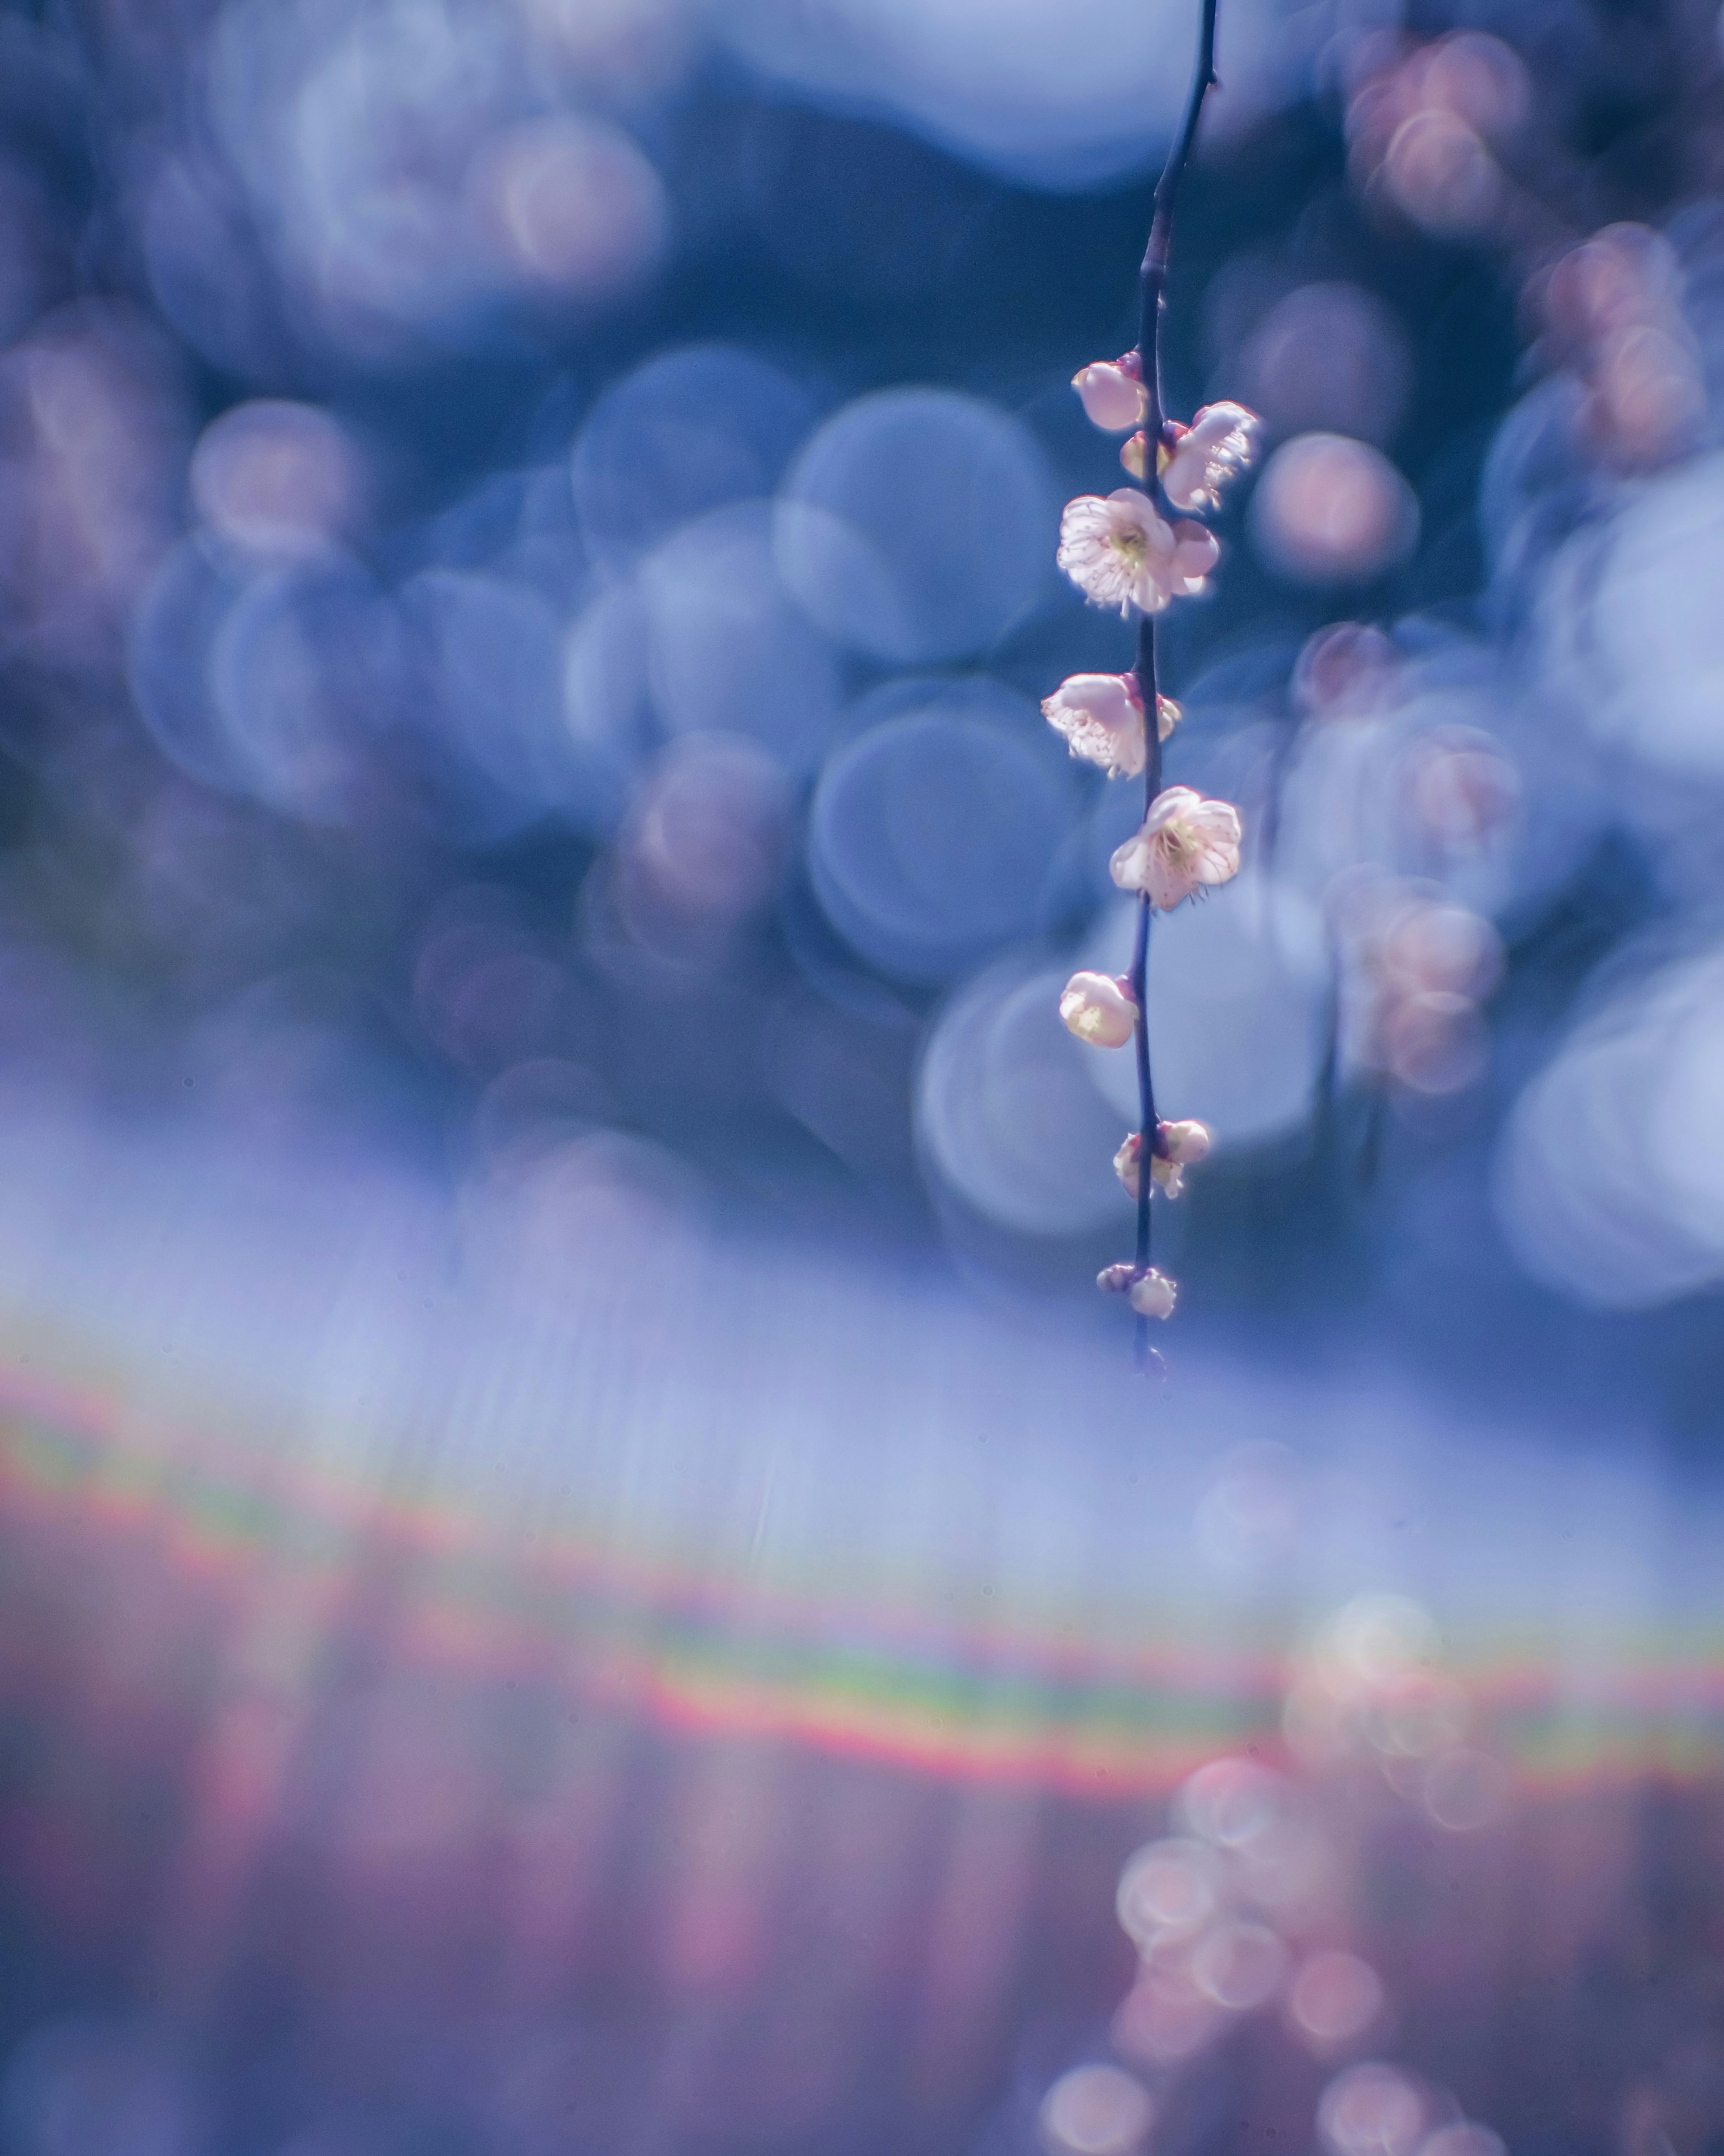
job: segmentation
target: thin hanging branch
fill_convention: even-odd
[[[1146,461],[1142,486],[1161,516],[1170,514],[1153,446],[1162,443],[1164,420],[1160,368],[1160,331],[1177,200],[1194,145],[1207,92],[1216,82],[1214,53],[1218,0],[1204,0],[1196,67],[1183,119],[1157,186],[1152,224],[1140,274],[1141,308],[1137,362],[1145,400]],[[1162,1149],[1155,1103],[1148,1032],[1147,972],[1152,899],[1147,889],[1140,893],[1130,981],[1137,1009],[1134,1033],[1140,1111],[1139,1174],[1137,1204],[1135,1272],[1141,1277],[1151,1268],[1152,1247],[1150,1155]],[[1161,789],[1162,762],[1154,613],[1145,612],[1139,618],[1134,672],[1144,712],[1157,716],[1147,724],[1144,810],[1147,818]],[[1149,1318],[1139,1314],[1135,1326],[1139,1363],[1147,1366],[1159,1359],[1149,1342]]]
[[[1060,999],[1060,1016],[1075,1035],[1099,1048],[1135,1044],[1141,1122],[1116,1155],[1116,1171],[1137,1205],[1136,1259],[1105,1267],[1099,1285],[1126,1295],[1137,1317],[1138,1357],[1144,1367],[1160,1366],[1148,1343],[1147,1320],[1172,1315],[1178,1285],[1151,1265],[1152,1185],[1177,1198],[1184,1168],[1203,1158],[1211,1136],[1201,1122],[1159,1121],[1154,1096],[1147,1015],[1147,964],[1151,909],[1172,909],[1201,888],[1226,882],[1239,870],[1241,829],[1236,808],[1183,787],[1162,788],[1162,742],[1180,713],[1158,690],[1154,619],[1177,598],[1200,593],[1220,553],[1217,540],[1195,516],[1217,510],[1223,485],[1249,460],[1258,424],[1254,413],[1224,402],[1199,411],[1189,426],[1170,421],[1164,412],[1159,365],[1159,330],[1175,206],[1213,74],[1217,0],[1203,0],[1197,67],[1183,122],[1159,182],[1141,276],[1141,333],[1137,351],[1084,367],[1073,380],[1092,422],[1115,434],[1137,429],[1121,455],[1136,485],[1070,501],[1062,516],[1059,564],[1094,603],[1138,616],[1136,663],[1130,675],[1070,676],[1043,705],[1044,712],[1077,755],[1116,777],[1143,777],[1145,814],[1140,829],[1111,856],[1113,882],[1138,897],[1134,953],[1128,976],[1075,973]]]

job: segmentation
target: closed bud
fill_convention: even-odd
[[[1095,425],[1108,431],[1121,431],[1140,425],[1145,415],[1147,398],[1140,377],[1140,363],[1136,352],[1116,362],[1090,363],[1074,376],[1072,385],[1080,395],[1086,415]]]
[[[1131,1282],[1128,1293],[1131,1307],[1139,1316],[1165,1320],[1172,1316],[1177,1300],[1177,1283],[1152,1268]]]
[[[1095,1046],[1119,1047],[1133,1039],[1138,1009],[1128,979],[1081,971],[1072,976],[1060,998],[1059,1010],[1062,1021],[1077,1038]]]

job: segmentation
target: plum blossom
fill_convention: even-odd
[[[1061,1019],[1077,1038],[1097,1047],[1119,1047],[1133,1038],[1139,1009],[1126,979],[1081,970],[1073,975],[1061,995],[1059,1008]]]
[[[1116,432],[1141,425],[1146,414],[1147,398],[1141,377],[1139,354],[1132,351],[1115,362],[1090,363],[1074,376],[1072,385],[1080,395],[1086,415],[1099,429]]]
[[[1165,1320],[1172,1317],[1178,1293],[1175,1281],[1152,1267],[1133,1282],[1127,1293],[1132,1310],[1140,1317]]]
[[[1126,1294],[1137,1315],[1166,1319],[1172,1315],[1177,1298],[1177,1283],[1152,1267],[1140,1272],[1133,1265],[1121,1261],[1106,1266],[1097,1276],[1097,1286],[1105,1291]]]
[[[1175,508],[1207,512],[1219,507],[1219,489],[1248,464],[1255,452],[1259,419],[1245,408],[1229,402],[1201,409],[1189,427],[1171,421],[1165,424],[1156,465],[1167,500]],[[1121,448],[1121,465],[1140,481],[1147,477],[1147,436],[1140,428]]]
[[[1170,911],[1201,886],[1224,884],[1237,873],[1240,863],[1241,826],[1238,811],[1229,803],[1204,798],[1188,788],[1175,786],[1157,794],[1140,830],[1113,853],[1110,865],[1112,879],[1120,888],[1145,892],[1156,907]]]
[[[1219,557],[1219,543],[1203,526],[1187,519],[1168,525],[1139,490],[1122,487],[1106,497],[1081,496],[1068,504],[1063,515],[1057,563],[1094,604],[1117,607],[1123,616],[1133,603],[1147,614],[1162,611],[1174,597],[1196,594]]]
[[[1132,777],[1142,773],[1147,756],[1142,693],[1133,675],[1085,674],[1070,677],[1041,705],[1044,717],[1067,740],[1071,755],[1097,765],[1111,777]],[[1157,732],[1165,742],[1182,713],[1172,699],[1157,696]]]
[[[1219,490],[1250,461],[1260,424],[1256,415],[1240,405],[1224,401],[1198,411],[1189,429],[1178,429],[1162,474],[1163,492],[1172,506],[1188,511],[1213,511],[1219,506]]]
[[[1169,1199],[1178,1199],[1182,1194],[1184,1168],[1201,1160],[1210,1148],[1213,1137],[1206,1126],[1194,1120],[1162,1121],[1158,1125],[1159,1144],[1151,1155],[1152,1179],[1163,1188]],[[1140,1194],[1142,1133],[1131,1132],[1124,1141],[1114,1159],[1115,1170],[1128,1195],[1135,1200]]]

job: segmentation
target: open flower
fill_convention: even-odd
[[[1041,715],[1057,733],[1063,733],[1073,756],[1097,765],[1111,778],[1135,778],[1144,766],[1144,698],[1133,675],[1072,675],[1041,701]]]
[[[1176,597],[1197,593],[1219,557],[1219,543],[1202,525],[1186,520],[1170,525],[1159,516],[1146,495],[1135,488],[1121,488],[1106,497],[1081,496],[1068,504],[1062,517],[1058,564],[1095,604],[1117,607],[1124,615],[1133,603],[1147,614],[1160,612]]]
[[[1133,675],[1080,675],[1068,678],[1041,706],[1044,717],[1067,740],[1071,755],[1095,763],[1111,777],[1134,777],[1143,771],[1147,752],[1142,692]],[[1157,696],[1157,732],[1165,742],[1182,714],[1172,699]]]
[[[1151,1155],[1152,1180],[1162,1185],[1169,1199],[1178,1199],[1182,1193],[1183,1169],[1204,1158],[1212,1143],[1211,1134],[1205,1125],[1193,1120],[1162,1121],[1158,1126],[1160,1145]],[[1140,1193],[1142,1135],[1134,1132],[1127,1136],[1114,1158],[1115,1171],[1128,1195],[1135,1200]]]
[[[1219,489],[1251,460],[1260,423],[1255,414],[1239,404],[1224,402],[1200,409],[1188,429],[1169,429],[1173,436],[1162,466],[1162,490],[1170,505],[1183,510],[1212,511],[1219,507]]]
[[[1075,1036],[1095,1046],[1121,1047],[1133,1038],[1138,1009],[1127,979],[1082,971],[1073,975],[1060,998],[1060,1016]]]
[[[1085,674],[1069,677],[1041,704],[1044,717],[1067,742],[1071,755],[1095,764],[1111,776],[1137,776],[1143,771],[1147,752],[1143,704],[1133,675]]]
[[[1086,416],[1098,427],[1111,432],[1140,426],[1145,416],[1147,399],[1141,378],[1139,355],[1133,351],[1116,362],[1091,363],[1078,372],[1071,384],[1080,395]]]
[[[1229,803],[1206,799],[1186,787],[1172,787],[1157,794],[1140,830],[1113,853],[1110,865],[1113,880],[1121,888],[1146,892],[1155,906],[1166,910],[1177,906],[1199,886],[1223,884],[1237,873],[1240,861],[1241,826],[1237,810]]]

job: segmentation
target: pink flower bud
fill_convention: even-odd
[[[1108,431],[1120,431],[1140,425],[1147,410],[1147,396],[1139,376],[1140,364],[1135,352],[1116,362],[1090,363],[1074,376],[1072,386],[1079,393],[1087,416],[1095,425]]]
[[[1081,970],[1071,977],[1060,999],[1060,1016],[1075,1036],[1095,1046],[1121,1047],[1133,1039],[1138,1010],[1127,979]]]
[[[1098,1286],[1107,1292],[1125,1293],[1138,1315],[1164,1319],[1172,1315],[1177,1298],[1177,1283],[1152,1268],[1139,1276],[1134,1265],[1119,1261],[1103,1269],[1097,1277]]]
[[[1177,1283],[1152,1268],[1131,1283],[1128,1294],[1131,1307],[1139,1316],[1165,1320],[1172,1316],[1178,1295]]]
[[[1213,1142],[1209,1129],[1199,1121],[1188,1120],[1162,1122],[1159,1129],[1169,1162],[1180,1166],[1192,1165],[1203,1159]]]
[[[1147,433],[1141,429],[1130,436],[1121,449],[1121,465],[1140,481],[1146,478],[1147,462]],[[1164,422],[1162,444],[1157,452],[1157,468],[1158,477],[1167,472],[1179,439],[1192,431],[1178,422]],[[1183,503],[1175,506],[1189,506]]]

